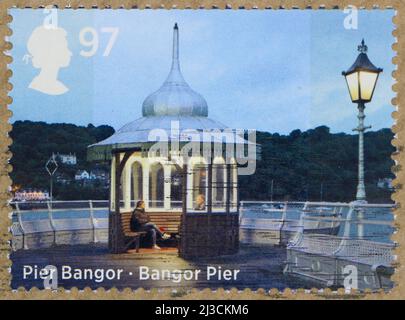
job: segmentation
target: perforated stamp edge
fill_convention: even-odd
[[[250,299],[388,299],[405,299],[405,287],[404,250],[401,244],[405,244],[405,218],[401,205],[405,196],[402,186],[405,180],[402,164],[404,160],[404,137],[405,111],[401,111],[400,104],[405,102],[405,76],[402,72],[405,59],[405,2],[398,0],[355,0],[345,1],[327,0],[319,1],[301,0],[234,1],[206,0],[196,1],[178,0],[156,1],[158,0],[140,1],[118,0],[114,1],[88,0],[56,1],[34,0],[1,0],[0,5],[0,109],[0,299],[193,299],[223,299],[227,300]],[[9,133],[12,127],[9,120],[13,114],[8,108],[13,99],[8,95],[12,88],[10,81],[13,72],[8,68],[13,58],[6,53],[12,48],[12,44],[6,40],[13,33],[9,27],[12,17],[8,10],[12,8],[43,8],[52,4],[60,9],[68,8],[73,9],[81,8],[90,9],[180,9],[223,10],[319,10],[343,9],[348,6],[354,6],[363,10],[395,9],[393,36],[396,40],[392,47],[396,54],[392,61],[396,68],[393,74],[395,82],[392,88],[396,95],[392,100],[393,112],[392,111],[393,123],[392,130],[395,135],[392,144],[396,149],[392,156],[395,163],[392,170],[396,177],[393,182],[395,192],[392,197],[398,207],[394,210],[396,230],[391,239],[398,244],[394,252],[396,258],[394,279],[395,287],[388,292],[380,291],[374,294],[367,290],[361,293],[354,291],[348,294],[342,288],[334,292],[330,289],[292,290],[287,288],[283,292],[276,289],[267,290],[259,289],[254,291],[249,289],[241,291],[236,289],[226,290],[194,289],[178,293],[169,289],[159,289],[145,290],[141,288],[134,290],[128,288],[123,290],[113,289],[107,290],[102,287],[96,290],[88,288],[81,290],[74,288],[70,290],[60,289],[53,291],[33,288],[28,291],[24,289],[11,290],[11,273],[10,248],[11,235],[10,231],[11,221],[9,217],[11,209],[6,202],[11,198],[8,189],[12,182],[9,175],[13,168],[9,163],[12,156],[9,148],[12,143]]]

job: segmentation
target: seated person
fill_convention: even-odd
[[[205,196],[202,194],[198,194],[200,195],[197,195],[195,202],[196,202],[195,210],[205,210]]]
[[[151,234],[153,243],[153,249],[161,249],[156,243],[156,237],[158,236],[165,240],[170,238],[170,234],[162,233],[160,230],[154,223],[150,222],[150,217],[145,211],[145,206],[144,201],[138,201],[135,209],[132,214],[131,221],[131,230],[135,232],[145,231]]]

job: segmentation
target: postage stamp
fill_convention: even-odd
[[[392,197],[395,188],[393,130],[394,70],[394,8],[363,9],[352,6],[323,10],[184,10],[62,9],[52,5],[39,8],[9,8],[11,34],[6,39],[13,46],[5,53],[13,58],[8,67],[12,71],[10,96],[11,124],[9,207],[9,229],[10,289],[41,289],[168,289],[180,294],[192,289],[310,289],[377,291],[389,292],[395,288],[396,243],[391,237],[396,231],[394,212],[399,205]]]

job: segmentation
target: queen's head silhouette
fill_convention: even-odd
[[[35,28],[30,37],[27,44],[28,51],[32,57],[32,63],[34,67],[40,69],[40,73],[33,79],[29,86],[29,88],[51,95],[61,95],[69,90],[62,82],[58,80],[58,73],[60,68],[67,67],[70,62],[72,54],[68,47],[68,43],[66,37],[67,33],[63,28],[57,27],[52,27],[40,26]]]

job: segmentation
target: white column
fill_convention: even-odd
[[[113,211],[115,210],[115,158],[113,155],[111,163],[110,178],[110,210]]]
[[[130,210],[131,206],[130,199],[131,201],[131,169],[127,161],[127,163],[124,168],[123,173],[123,187],[122,185],[123,190],[124,206],[126,210]]]
[[[228,182],[227,180],[226,165],[226,159],[223,164],[223,170],[222,168],[223,174],[223,186],[222,184],[223,192],[223,201],[221,207],[221,208],[225,208],[226,204],[226,200],[227,194],[226,190]]]
[[[164,170],[164,209],[166,210],[170,210],[171,208],[171,165],[169,164],[164,164],[163,168]]]
[[[192,161],[189,161],[189,164],[187,168],[187,183],[186,187],[187,193],[186,197],[187,199],[187,208],[188,210],[192,210],[193,208],[193,189],[192,191],[193,185],[193,174],[191,174],[193,169],[193,165]]]
[[[224,180],[223,187],[223,201],[224,199],[222,206],[224,208],[226,207],[227,195],[227,193],[226,188],[228,187],[228,183],[230,183],[227,181],[226,158],[223,165],[223,182]]]
[[[235,162],[233,167],[232,165],[232,173],[231,173],[233,176],[233,190],[232,188],[234,203],[233,202],[233,207],[236,211],[237,208],[238,200],[238,179],[236,162]]]
[[[147,158],[143,158],[142,160],[143,180],[143,200],[145,204],[145,209],[147,210],[149,207],[149,163]]]
[[[217,197],[217,172],[219,164],[218,162],[217,164],[213,158],[212,163],[212,181],[211,185],[212,191],[212,209],[216,208],[215,207],[214,203]],[[207,173],[207,177],[208,179],[208,175]],[[208,189],[207,190],[208,192]]]

